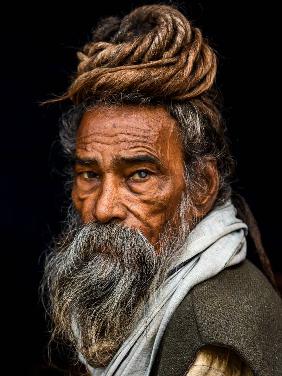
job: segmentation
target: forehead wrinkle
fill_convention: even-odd
[[[157,150],[154,143],[149,141],[146,139],[144,143],[139,143],[141,142],[136,140],[136,141],[127,146],[127,147],[123,146],[123,150],[134,150],[139,149],[139,153],[143,150],[150,151],[148,152],[155,156],[157,155]],[[87,143],[79,142],[81,143],[77,144],[77,149],[80,150],[91,151],[96,150],[95,145],[91,145],[91,143]],[[98,144],[102,145],[113,146],[112,142],[101,141],[103,142],[95,142],[96,146]],[[115,142],[115,145],[120,144],[128,143],[128,141],[126,140],[121,140],[117,142]]]
[[[128,150],[134,150],[136,152],[140,152],[140,153],[145,151],[152,155],[152,156],[160,158],[158,151],[152,142],[150,147],[150,142],[147,142],[146,145],[135,145],[128,147],[127,151]]]
[[[113,119],[107,123],[105,123],[105,128],[103,128],[104,124],[99,122],[99,118],[97,118],[93,121],[88,121],[82,125],[77,135],[77,148],[85,149],[87,151],[95,150],[97,148],[105,146],[114,147],[115,145],[126,150],[134,151],[137,149],[147,151],[153,155],[167,158],[168,154],[167,151],[173,130],[173,124],[166,124],[161,117],[157,118],[152,118],[152,121],[143,118],[141,120],[140,126],[129,126],[131,118],[126,122]]]
[[[157,129],[161,120],[158,116],[158,119],[151,116],[146,113],[146,116],[137,113],[131,114],[126,114],[122,115],[117,113],[118,114],[113,114],[113,118],[109,118],[109,114],[107,113],[100,116],[95,116],[95,126],[99,127],[106,117],[109,127],[116,129],[118,128],[135,129],[138,131],[142,131],[146,130],[151,131],[153,124]],[[94,125],[92,120],[87,119],[85,122],[87,124]],[[142,124],[142,126],[138,126],[138,124]],[[91,115],[91,111],[89,114]],[[132,123],[134,124],[132,127]],[[118,121],[117,119],[118,116]]]
[[[91,144],[95,144],[112,145],[113,143],[113,138],[114,140],[114,144],[126,143],[130,144],[135,143],[143,144],[143,143],[147,144],[148,143],[153,144],[157,141],[158,137],[157,135],[150,135],[150,138],[146,135],[139,135],[141,134],[131,135],[130,135],[134,137],[128,137],[130,136],[126,134],[117,134],[119,135],[105,136],[107,137],[100,135],[93,135],[84,137],[82,136],[77,138],[77,147],[86,147]]]
[[[155,131],[148,131],[144,132],[142,129],[142,132],[132,132],[128,131],[124,132],[119,132],[108,134],[105,132],[98,132],[96,131],[90,132],[85,135],[77,135],[77,139],[78,141],[81,139],[87,139],[90,137],[112,137],[127,136],[135,136],[141,138],[144,134],[144,137],[148,137],[149,134],[151,136],[149,137],[157,138],[159,134],[159,132]]]

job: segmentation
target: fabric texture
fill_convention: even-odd
[[[230,348],[240,356],[251,369],[255,376],[282,376],[282,300],[265,277],[250,261],[246,260],[242,263],[224,270],[216,276],[194,287],[177,308],[167,327],[159,348],[152,372],[150,376],[182,376],[186,375],[195,358],[197,352],[202,346],[211,344]]]
[[[159,346],[167,326],[174,312],[191,289],[196,285],[216,275],[229,266],[235,265],[243,261],[246,256],[246,236],[247,227],[241,220],[236,217],[236,210],[229,200],[225,205],[216,207],[193,229],[171,268],[168,277],[148,303],[146,313],[143,318],[120,348],[108,366],[101,369],[88,368],[93,376],[128,376],[146,376],[150,375]]]

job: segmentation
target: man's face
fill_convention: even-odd
[[[137,106],[124,105],[122,106],[99,106],[84,114],[77,133],[76,150],[75,177],[72,194],[74,204],[84,223],[93,222],[107,223],[116,221],[127,227],[139,229],[153,245],[158,241],[158,237],[167,221],[173,217],[185,187],[184,168],[181,142],[178,135],[176,122],[163,107]]]

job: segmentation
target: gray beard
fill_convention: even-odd
[[[189,228],[184,218],[187,206],[187,201],[183,199],[181,204],[177,211],[179,228],[175,229],[171,223],[167,224],[160,237],[158,248],[158,252],[140,231],[125,227],[117,223],[104,224],[93,222],[83,225],[75,212],[71,214],[67,229],[56,243],[46,260],[45,270],[42,282],[42,289],[46,294],[48,301],[48,308],[53,324],[52,340],[65,340],[72,345],[76,352],[81,353],[87,362],[94,367],[102,367],[107,365],[113,357],[122,343],[128,336],[142,315],[146,314],[145,309],[148,298],[152,296],[164,280],[172,259],[180,248],[189,232]]]

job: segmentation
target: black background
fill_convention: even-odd
[[[60,174],[60,161],[56,155],[57,122],[62,109],[58,106],[39,107],[39,102],[64,91],[76,66],[76,51],[89,39],[91,30],[98,19],[106,15],[125,14],[136,5],[154,3],[150,1],[118,1],[113,4],[106,0],[97,4],[93,1],[67,2],[41,2],[25,4],[8,3],[1,10],[1,153],[2,168],[1,175],[1,203],[2,281],[1,311],[5,314],[2,323],[2,343],[6,349],[2,364],[8,371],[2,374],[39,375],[47,374],[42,367],[47,337],[43,310],[37,293],[42,269],[40,257],[54,234],[59,231],[62,218],[61,205],[64,199],[64,188]],[[273,40],[277,31],[274,19],[277,11],[270,2],[248,2],[248,9],[245,2],[198,1],[178,2],[180,9],[201,29],[218,53],[220,63],[217,83],[225,99],[224,113],[233,147],[233,153],[238,163],[237,174],[234,186],[248,201],[260,226],[264,243],[277,275],[282,272],[280,260],[281,243],[280,162],[280,105],[276,99],[279,93],[278,57],[279,43]],[[58,374],[54,371],[50,371],[50,375]]]

